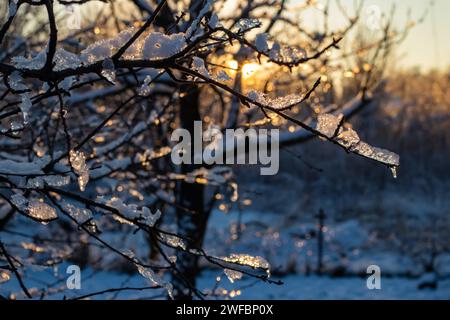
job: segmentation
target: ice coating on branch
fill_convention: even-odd
[[[156,149],[147,149],[142,153],[138,153],[135,158],[135,161],[140,162],[143,167],[146,167],[151,166],[150,160],[160,158],[168,154],[172,151],[172,148],[165,146],[167,147],[163,147]]]
[[[206,67],[205,68],[204,60],[198,57],[193,57],[192,67],[193,69],[194,70],[206,77],[210,77],[210,75]]]
[[[301,102],[304,96],[292,94],[286,96],[273,98],[266,94],[255,90],[251,90],[247,95],[248,98],[254,101],[264,105],[269,106],[276,109],[282,109],[292,107]]]
[[[228,180],[232,175],[232,171],[230,168],[222,166],[216,166],[216,167],[209,169],[203,167],[195,170],[187,174],[184,178],[187,183],[194,183],[219,185],[224,183],[228,181]]]
[[[281,45],[277,42],[275,42],[270,50],[269,55],[270,59],[274,61],[278,61],[281,60]]]
[[[11,202],[20,210],[24,211],[27,209],[28,201],[22,194],[15,194],[11,196]]]
[[[112,56],[112,48],[107,40],[102,40],[104,41],[97,42],[88,46],[86,49],[81,52],[81,58],[84,64],[92,64],[96,62],[107,58],[111,56]]]
[[[122,223],[131,224],[131,221],[137,220],[146,225],[152,228],[159,219],[162,213],[158,210],[153,214],[147,207],[143,207],[140,211],[137,206],[138,205],[132,204],[129,205],[123,202],[124,201],[117,197],[111,197],[110,199],[106,200],[100,196],[99,201],[119,211],[121,216],[117,215],[114,215],[114,219]]]
[[[234,253],[227,257],[222,257],[221,259],[227,262],[233,263],[250,267],[256,269],[258,268],[267,270],[270,269],[270,264],[263,258],[259,256],[253,256],[246,254],[236,254]]]
[[[285,46],[281,46],[279,43],[275,42],[269,52],[269,57],[272,61],[282,63],[295,63],[299,61],[306,56],[305,51],[301,49],[295,47]]]
[[[343,118],[343,114],[336,115],[330,114],[319,114],[318,116],[318,120],[316,130],[323,134],[324,135],[329,138],[333,138],[339,131],[339,129],[342,123]]]
[[[72,77],[67,77],[62,81],[59,83],[59,87],[64,90],[68,92],[69,92],[73,85],[76,81],[76,77],[74,76],[70,76]]]
[[[261,24],[261,23],[258,19],[250,18],[243,18],[245,19],[240,19],[236,24],[235,26],[242,32],[242,31],[246,31],[251,29],[259,27]]]
[[[30,59],[28,59],[22,56],[17,56],[12,58],[12,62],[15,67],[20,69],[37,70],[42,69],[45,65],[47,53],[46,55],[47,48],[41,51],[33,57]]]
[[[243,275],[242,272],[237,271],[229,269],[224,269],[224,273],[227,277],[231,283],[233,283],[237,280],[239,280],[241,279]]]
[[[57,219],[56,210],[45,203],[35,200],[28,201],[23,195],[15,193],[11,198],[11,202],[20,210],[26,213],[30,217],[43,223],[47,223],[53,220]]]
[[[172,284],[167,282],[153,271],[150,267],[145,266],[140,263],[139,262],[135,256],[135,254],[130,250],[124,250],[123,254],[133,260],[134,263],[139,273],[140,274],[145,278],[149,280],[153,285],[158,286],[162,288],[165,288],[170,298],[173,299],[173,288]]]
[[[211,16],[211,17],[208,22],[208,26],[212,29],[213,29],[219,26],[219,19],[216,13],[213,13]]]
[[[23,79],[19,71],[15,71],[9,75],[8,78],[8,83],[10,87],[14,90],[19,91],[27,90],[28,89],[26,85],[23,83]]]
[[[345,128],[342,126],[343,114],[336,115],[330,114],[319,114],[317,124],[315,129],[328,138],[338,143],[349,151],[384,164],[390,167],[395,178],[397,174],[396,169],[400,163],[400,157],[395,153],[388,150],[372,146],[361,140],[356,131],[351,128]]]
[[[185,36],[182,32],[169,35],[159,32],[152,32],[144,38],[138,38],[125,52],[122,57],[125,59],[144,59],[155,60],[168,58],[178,53],[185,48],[186,44]],[[131,27],[121,32],[112,38],[95,42],[82,51],[79,58],[68,53],[61,52],[60,60],[65,60],[70,63],[71,69],[82,63],[88,65],[111,58],[118,50],[126,44],[136,31],[135,27]],[[106,69],[108,73],[105,77],[108,78],[114,68],[110,66],[103,66],[104,71]]]
[[[19,173],[22,175],[39,175],[43,174],[42,168],[46,166],[50,160],[49,156],[44,156],[46,157],[37,158],[30,162],[20,162],[8,159],[4,160],[0,160],[0,172],[3,174],[15,174]]]
[[[33,201],[29,202],[28,207],[28,212],[29,216],[43,222],[47,222],[53,220],[57,218],[56,210],[47,204],[43,202],[37,201]]]
[[[50,186],[59,187],[64,186],[70,183],[70,177],[68,176],[54,175],[50,175],[46,176],[40,176],[29,179],[26,186],[28,188],[33,188],[40,189],[44,187],[46,185]]]
[[[98,41],[90,45],[85,49],[81,53],[81,60],[83,63],[88,65],[109,58],[114,54],[124,45],[125,45],[135,32],[135,28],[132,27],[122,31],[114,37],[109,39],[103,40]],[[133,45],[126,52],[131,52],[136,49]],[[137,43],[133,44],[137,46]]]
[[[8,14],[8,19],[12,17],[16,14],[17,10],[17,8],[18,0],[13,0],[9,3]]]
[[[399,162],[400,158],[397,154],[385,149],[374,147],[362,141],[360,141],[353,149],[355,153],[362,155],[366,157],[374,160],[388,165],[392,167],[398,167],[400,163]],[[392,174],[396,177],[396,172]]]
[[[217,74],[216,76],[215,74],[215,79],[220,82],[226,82],[232,80],[232,79],[224,70],[220,70]]]
[[[199,27],[200,22],[206,14],[207,14],[211,7],[213,0],[208,0],[200,11],[195,19],[186,31],[185,37],[188,39],[192,37],[198,30],[198,25]]]
[[[101,72],[102,76],[106,78],[110,83],[115,84],[116,76],[115,66],[113,60],[108,58],[109,59],[105,59],[102,64],[102,70]]]
[[[173,247],[178,247],[184,250],[188,249],[186,244],[180,237],[168,234],[160,233],[160,237],[164,242]]]
[[[65,211],[74,219],[75,219],[77,223],[82,224],[92,219],[93,219],[93,215],[91,211],[88,209],[84,208],[80,208],[70,203],[68,203],[64,201],[61,205],[64,210]]]
[[[170,35],[166,35],[162,33],[158,32],[150,33],[145,40],[143,50],[143,57],[146,59],[155,60],[168,58],[180,52],[186,45],[185,37],[183,33],[178,33]]]
[[[21,102],[20,107],[22,114],[23,118],[23,122],[24,124],[28,124],[30,116],[30,112],[32,105],[32,103],[28,94],[26,93],[21,95]]]
[[[53,58],[54,66],[54,70],[59,71],[67,69],[75,69],[81,66],[81,60],[77,55],[67,51],[62,48],[58,48],[55,53],[54,60]],[[32,58],[28,59],[22,56],[17,56],[12,58],[12,61],[15,67],[20,69],[35,70],[39,70],[43,68],[45,64],[47,56],[47,47],[46,47]]]
[[[55,63],[54,70],[56,71],[60,71],[66,69],[75,69],[81,66],[82,62],[80,58],[75,54],[67,51],[62,48],[58,48],[55,54],[54,59],[54,65]]]
[[[267,42],[268,38],[268,34],[264,33],[262,33],[257,35],[255,41],[255,45],[258,51],[260,52],[264,52],[268,51],[268,44]]]
[[[23,124],[16,121],[12,121],[10,125],[10,129],[11,129],[13,135],[18,135],[20,130],[22,130],[24,128]]]
[[[144,83],[139,87],[137,91],[140,96],[147,96],[151,93],[151,89],[150,84],[152,80],[152,77],[149,75],[147,75],[144,80]]]
[[[148,226],[151,227],[153,227],[160,218],[162,214],[160,210],[158,210],[153,214],[147,207],[143,207],[142,210],[142,212],[140,218],[141,218],[143,223]]]
[[[336,139],[340,145],[344,146],[345,148],[350,149],[357,145],[360,141],[360,139],[356,131],[355,131],[351,128],[347,128],[342,130],[341,131],[337,136]]]
[[[71,165],[73,169],[78,176],[78,182],[80,190],[80,191],[84,191],[87,184],[89,180],[89,169],[86,163],[86,159],[84,153],[80,151],[71,150],[69,154],[70,162]]]
[[[166,289],[168,294],[171,299],[174,299],[173,294],[173,288],[172,284],[166,282],[151,269],[147,267],[143,267],[142,265],[136,265],[140,274],[147,279],[154,285],[162,287]]]

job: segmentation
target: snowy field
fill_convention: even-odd
[[[206,299],[333,299],[450,299],[449,255],[443,255],[437,262],[437,274],[426,273],[421,265],[409,256],[387,250],[383,243],[364,230],[358,222],[354,220],[335,225],[329,225],[325,232],[324,265],[327,275],[319,276],[314,274],[314,267],[316,259],[316,237],[310,232],[316,228],[314,224],[292,223],[290,227],[280,230],[284,220],[275,214],[259,214],[255,212],[247,212],[240,217],[237,212],[224,213],[219,211],[214,211],[210,221],[210,227],[206,240],[206,247],[208,251],[218,255],[239,252],[263,256],[271,263],[273,272],[272,280],[282,280],[283,285],[268,284],[245,276],[241,279],[231,283],[220,269],[205,269],[198,278],[198,286],[206,295]],[[66,284],[68,263],[48,268],[36,267],[24,274],[24,282],[37,299],[45,291],[45,299],[71,299],[113,288],[112,291],[88,297],[90,299],[166,299],[166,292],[161,289],[148,289],[152,285],[136,272],[129,273],[106,269],[115,258],[107,258],[95,269],[88,267],[82,268],[81,290],[68,290]],[[366,267],[371,264],[378,264],[381,269],[381,290],[369,290],[366,285]],[[24,297],[15,278],[0,284],[0,291],[2,295],[20,299]],[[232,240],[238,218],[245,227],[238,239]],[[124,239],[113,237],[110,241],[120,243]],[[113,289],[125,287],[132,289],[119,292]],[[352,253],[344,258],[340,255],[340,251]],[[256,218],[261,226],[252,227]],[[341,276],[329,276],[337,271],[338,269]],[[269,228],[261,228],[268,223]],[[21,241],[17,235],[15,241]],[[148,288],[140,290],[136,288]]]
[[[399,299],[403,300],[432,299],[446,300],[450,298],[450,279],[438,281],[437,289],[417,289],[422,280],[396,277],[382,277],[381,290],[368,290],[366,286],[366,278],[352,277],[333,278],[326,276],[315,276],[291,275],[275,279],[284,281],[284,285],[271,285],[246,278],[232,284],[223,276],[217,287],[215,296],[206,296],[206,299],[239,299],[304,300],[341,299],[348,300],[361,299],[374,300]],[[139,288],[148,286],[140,275],[130,276],[122,273],[108,272],[95,272],[90,269],[84,269],[82,273],[82,288],[78,290],[67,290],[50,294],[48,299],[69,299],[112,288],[124,287]],[[111,292],[91,297],[89,299],[165,299],[165,292],[160,289],[130,290],[119,292]],[[64,273],[55,274],[51,272],[42,272],[28,278],[26,282],[30,288],[44,288],[48,284],[60,282],[60,289],[65,289],[65,277]],[[215,279],[221,273],[218,271],[207,271],[202,273],[199,282],[199,288],[208,294],[216,284]],[[17,282],[13,280],[0,286],[2,294],[15,294],[17,298],[22,298]]]

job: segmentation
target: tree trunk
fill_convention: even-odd
[[[177,202],[181,208],[177,209],[177,220],[178,234],[192,240],[188,245],[186,249],[202,247],[208,216],[208,212],[205,211],[204,200],[204,185],[192,183],[187,183],[183,181],[177,185]],[[174,286],[175,299],[192,299],[192,290],[196,285],[196,277],[198,273],[198,257],[194,255],[179,251],[177,254],[177,267],[181,275],[175,276],[172,282]],[[183,87],[181,91],[183,96],[180,100],[180,123],[181,127],[188,130],[193,138],[194,132],[194,121],[201,121],[199,110],[199,95],[200,91],[198,87],[188,85]],[[186,174],[202,166],[198,164],[181,164],[181,173]],[[191,154],[194,154],[193,147],[191,144]]]

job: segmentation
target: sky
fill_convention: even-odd
[[[450,0],[435,0],[434,8],[432,8],[423,23],[414,27],[405,40],[398,49],[397,54],[400,58],[398,62],[398,66],[403,67],[419,67],[423,70],[429,70],[435,68],[441,69],[450,67]],[[362,22],[369,23],[373,12],[370,8],[379,8],[381,12],[389,13],[393,3],[395,3],[397,8],[397,13],[395,19],[395,24],[400,27],[405,25],[408,10],[411,9],[411,14],[413,19],[418,20],[426,10],[431,0],[366,0],[364,5]],[[350,8],[353,7],[354,0],[341,0],[342,3]],[[325,0],[319,0],[319,2],[325,3]]]
[[[413,28],[409,35],[399,48],[397,52],[398,60],[395,65],[402,67],[419,67],[424,71],[435,68],[441,69],[450,67],[450,0],[434,0],[434,6],[422,23]],[[384,12],[388,13],[393,3],[397,5],[397,13],[395,17],[395,24],[400,27],[405,25],[407,12],[411,8],[412,18],[417,21],[426,10],[431,0],[365,0],[362,19],[363,23],[370,23],[373,13],[370,9],[379,8],[380,12]],[[336,7],[330,12],[332,20],[331,27],[335,23],[338,25],[343,22],[342,17]],[[355,0],[340,0],[343,5],[352,8],[354,4]],[[291,3],[303,3],[307,0],[291,0]],[[310,21],[313,26],[318,23],[317,19]],[[320,3],[324,4],[327,0],[316,0]],[[331,0],[332,4],[336,0]],[[234,0],[227,0],[231,2]]]

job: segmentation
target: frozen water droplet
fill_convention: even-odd
[[[391,166],[390,169],[392,173],[394,179],[397,179],[397,167],[395,166]]]
[[[115,84],[116,76],[115,66],[113,61],[110,59],[105,59],[102,65],[103,70],[101,72],[102,76],[103,76],[110,82],[114,84]]]

